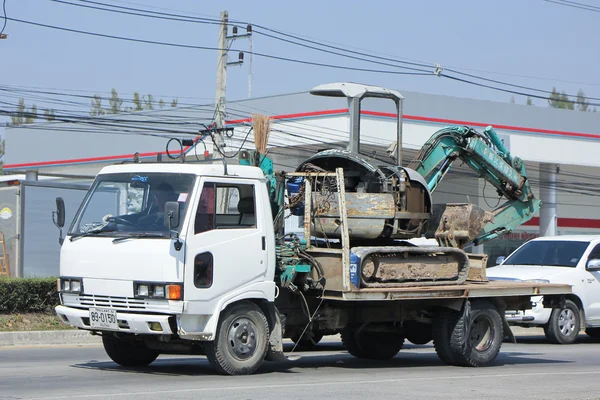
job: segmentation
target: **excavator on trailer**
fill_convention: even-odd
[[[61,303],[55,310],[63,322],[101,335],[105,350],[111,359],[122,366],[150,365],[161,353],[203,354],[220,374],[252,374],[266,360],[286,360],[282,340],[289,337],[298,344],[317,343],[322,336],[340,333],[345,349],[356,357],[383,360],[396,356],[406,339],[418,345],[433,341],[437,354],[445,364],[482,367],[493,363],[504,339],[512,337],[503,311],[531,309],[531,295],[543,295],[545,308],[562,304],[570,286],[537,282],[488,281],[485,272],[487,255],[466,253],[465,246],[489,241],[531,219],[541,206],[531,191],[523,162],[509,153],[491,126],[481,132],[462,126],[444,128],[433,134],[407,168],[402,163],[402,96],[394,90],[350,83],[319,85],[311,94],[347,98],[350,117],[349,148],[320,151],[302,162],[293,172],[276,172],[264,147],[240,152],[238,165],[181,163],[133,163],[105,167],[97,176],[72,223],[61,251],[59,287]],[[497,210],[487,211],[470,204],[434,204],[432,193],[456,159],[462,160],[508,199]],[[393,100],[397,109],[396,143],[389,148],[394,162],[384,163],[366,156],[360,151],[361,100],[374,97]],[[290,214],[303,219],[303,235],[285,232],[284,219]],[[255,123],[255,142],[265,143],[270,123]],[[435,238],[439,246],[417,246],[413,240],[422,237]],[[64,202],[57,199],[57,227],[64,225]],[[167,186],[165,205],[159,207],[152,201]],[[147,209],[158,210],[161,221]],[[138,205],[127,199],[142,199]]]

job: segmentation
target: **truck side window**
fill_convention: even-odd
[[[195,287],[200,288],[207,288],[212,285],[213,277],[213,257],[211,253],[207,252],[196,255],[194,262],[194,283]]]
[[[256,228],[255,203],[255,191],[253,185],[237,184],[214,183],[206,182],[203,186],[197,210],[195,222],[195,234],[204,232],[215,229],[239,229]]]

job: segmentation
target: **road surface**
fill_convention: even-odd
[[[331,341],[320,344],[315,351],[297,353],[302,356],[299,360],[285,363],[266,363],[255,375],[232,377],[215,375],[204,357],[162,355],[150,367],[130,369],[119,367],[108,359],[101,346],[8,347],[0,349],[0,399],[63,399],[67,400],[94,399],[137,400],[145,399],[263,399],[267,400],[316,399],[432,399],[600,399],[600,341],[592,341],[583,334],[577,344],[569,345],[552,345],[545,342],[542,337],[519,337],[519,344],[505,343],[495,365],[484,368],[447,367],[439,361],[431,344],[424,346],[407,345],[394,359],[384,362],[358,360],[347,354],[339,342]]]

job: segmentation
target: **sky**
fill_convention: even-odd
[[[291,59],[353,68],[374,69],[381,72],[357,71],[296,63],[255,55],[252,60],[252,96],[257,97],[308,90],[319,84],[341,81],[352,81],[404,90],[496,101],[509,102],[513,95],[433,75],[435,64],[439,64],[445,73],[486,84],[448,69],[509,83],[545,90],[556,88],[574,94],[581,88],[589,97],[600,97],[600,79],[596,73],[600,57],[593,28],[600,19],[600,0],[573,0],[599,7],[585,9],[559,4],[565,0],[377,0],[367,1],[349,0],[257,1],[225,0],[216,1],[94,0],[100,3],[194,17],[218,19],[221,11],[228,10],[230,20],[255,25],[251,48],[254,52]],[[20,97],[11,87],[44,88],[53,93],[107,96],[113,87],[127,100],[136,91],[169,101],[176,97],[181,104],[206,104],[215,102],[217,55],[215,50],[141,43],[69,32],[8,20],[4,31],[9,39],[0,40],[0,110],[12,110]],[[8,18],[101,34],[200,47],[218,47],[218,25],[164,20],[85,8],[80,5],[107,7],[78,0],[5,0],[5,10]],[[247,54],[245,65],[228,67],[227,100],[248,98],[249,62]],[[370,58],[371,62],[346,58],[267,37],[257,31],[316,47],[303,39],[396,61],[386,61]],[[26,105],[36,104],[38,108],[52,107],[87,110],[91,100],[84,98],[61,98],[74,103],[70,105],[52,103],[53,94],[34,98],[27,93]],[[239,39],[231,44],[230,61],[236,61],[238,50],[249,50],[249,41]],[[401,75],[397,72],[416,72],[398,66],[418,67],[425,75]],[[282,36],[265,28],[299,36],[300,40]],[[399,64],[396,60],[420,63],[426,67]],[[545,100],[534,99],[534,106],[548,106]],[[514,95],[516,103],[526,103],[525,96]],[[0,122],[9,120],[0,116]]]

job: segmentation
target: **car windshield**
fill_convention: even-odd
[[[163,173],[116,173],[114,174],[102,174],[97,177],[75,218],[69,231],[69,235],[121,236],[133,236],[150,232],[157,235],[169,236],[168,228],[164,223],[164,211],[166,202],[178,202],[182,218],[186,208],[188,195],[192,189],[195,177],[191,174]]]
[[[531,241],[525,244],[514,252],[506,259],[502,265],[536,265],[570,267],[575,267],[578,263],[589,244],[588,242],[578,241],[550,240],[542,241]]]

